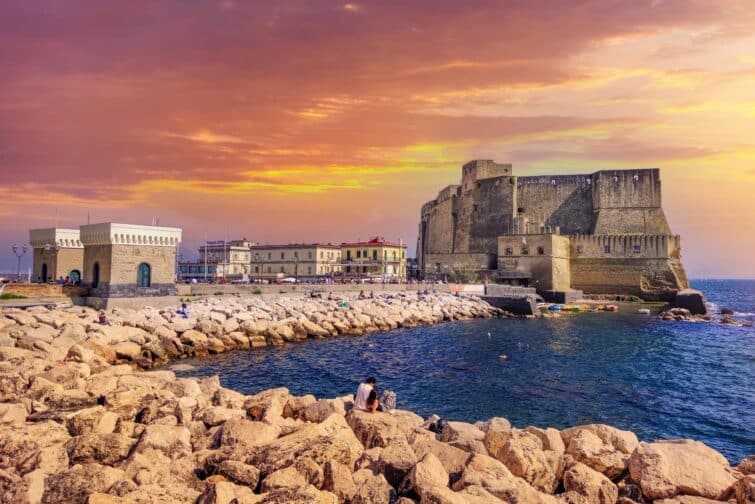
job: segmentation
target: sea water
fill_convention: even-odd
[[[377,377],[379,389],[393,389],[398,395],[398,406],[426,417],[434,413],[450,420],[474,421],[496,416],[507,417],[516,428],[531,425],[560,428],[589,423],[603,423],[635,432],[641,440],[688,438],[700,440],[723,453],[733,464],[755,451],[755,328],[698,322],[667,322],[631,311],[626,313],[593,313],[567,314],[555,319],[513,319],[477,320],[367,334],[363,336],[329,338],[181,361],[192,366],[176,373],[182,376],[219,375],[222,384],[249,395],[273,387],[286,386],[296,395],[312,394],[321,399],[354,393],[359,382],[369,376]],[[702,289],[715,309],[732,308],[739,322],[755,322],[755,281],[695,281],[692,286]]]

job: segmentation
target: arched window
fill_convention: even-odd
[[[92,288],[96,288],[98,287],[100,272],[100,267],[98,262],[95,262],[92,269],[92,277],[91,286]]]
[[[137,287],[151,287],[151,269],[148,263],[142,263],[138,265],[137,276]]]
[[[41,282],[45,284],[48,280],[47,276],[48,274],[48,267],[46,263],[42,263],[41,274]]]
[[[73,269],[75,270],[71,270],[69,274],[70,280],[72,284],[77,285],[80,283],[81,279],[81,273],[79,270]]]

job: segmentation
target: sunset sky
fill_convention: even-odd
[[[0,3],[0,271],[16,270],[10,244],[28,242],[28,228],[54,226],[75,227],[87,221],[152,222],[184,228],[183,254],[193,256],[206,231],[211,239],[246,237],[261,242],[362,240],[376,234],[406,241],[413,257],[421,204],[458,179],[462,163],[478,157],[513,163],[515,174],[588,173],[602,168],[661,167],[665,210],[673,231],[682,235],[684,259],[690,277],[755,278],[755,0],[408,1],[295,1],[189,0],[169,2],[29,1]]]

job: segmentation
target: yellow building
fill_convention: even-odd
[[[383,237],[377,236],[367,242],[344,243],[340,245],[344,277],[368,278],[376,280],[398,280],[402,281],[406,279],[406,245],[401,242],[395,243],[386,241]]]

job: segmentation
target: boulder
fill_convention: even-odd
[[[741,473],[746,475],[749,474],[755,474],[755,455],[751,455],[741,460],[737,466],[737,470]]]
[[[201,418],[203,422],[209,426],[215,426],[223,424],[230,420],[239,419],[244,419],[246,416],[246,411],[239,409],[234,409],[217,406],[206,408],[202,413]]]
[[[541,440],[544,450],[550,450],[562,455],[566,448],[560,433],[557,429],[551,428],[543,429],[531,426],[524,428],[525,432],[535,435]]]
[[[356,492],[351,500],[351,504],[391,503],[397,499],[397,495],[395,489],[390,485],[382,474],[375,474],[368,469],[362,469],[357,471],[353,474],[353,478],[356,488]]]
[[[200,494],[196,501],[196,504],[237,504],[257,502],[258,498],[253,494],[252,489],[226,481],[218,481],[210,484],[206,487],[205,491]]]
[[[373,413],[352,409],[346,416],[347,422],[365,449],[376,447],[385,447],[395,442],[406,442],[406,437],[398,421],[394,416],[387,413],[377,412]]]
[[[351,500],[356,492],[356,487],[353,480],[352,474],[348,467],[336,461],[330,460],[325,462],[323,473],[324,480],[322,489],[331,492],[336,495],[341,502],[347,502]]]
[[[7,424],[24,424],[27,418],[28,414],[26,407],[21,403],[0,403],[0,425]]]
[[[421,437],[417,437],[412,442],[411,446],[419,460],[429,453],[439,460],[443,466],[446,472],[452,475],[458,475],[464,469],[466,462],[469,457],[469,453],[446,443],[440,442],[433,438]]]
[[[297,488],[306,486],[308,484],[303,475],[293,466],[288,466],[288,467],[275,471],[264,478],[262,482],[261,489],[263,493],[282,488]]]
[[[702,292],[698,290],[689,288],[677,292],[673,302],[671,303],[671,307],[689,310],[692,315],[706,315],[707,313],[706,301]]]
[[[119,418],[116,414],[108,411],[102,406],[94,406],[94,407],[82,409],[67,418],[65,424],[69,432],[73,436],[79,436],[87,433],[108,434],[115,431]]]
[[[500,417],[494,417],[484,421],[479,421],[474,424],[476,427],[486,433],[489,431],[507,431],[511,429],[511,424],[506,418]]]
[[[431,453],[427,453],[420,461],[415,464],[400,485],[399,489],[399,493],[404,494],[412,494],[424,500],[427,493],[434,487],[448,487],[449,476],[441,462]]]
[[[566,471],[563,476],[563,483],[565,491],[570,492],[574,492],[586,498],[588,503],[601,504],[614,504],[618,497],[618,489],[616,485],[602,474],[589,468],[585,465],[580,463],[576,463]]]
[[[639,484],[644,495],[651,499],[660,499],[683,495],[699,496],[714,499],[722,499],[735,481],[727,461],[721,454],[700,442],[689,440],[672,440],[650,443],[640,443],[629,460],[629,468],[632,479]]]
[[[732,492],[736,500],[737,504],[750,504],[755,503],[755,475],[749,474],[736,481],[732,487],[731,493]]]
[[[222,446],[235,447],[250,447],[262,445],[269,443],[277,439],[281,431],[279,427],[260,422],[244,419],[233,419],[224,423],[220,430],[220,443]]]
[[[560,433],[566,446],[566,453],[572,456],[576,460],[605,475],[609,478],[617,477],[626,470],[629,454],[633,452],[638,443],[636,435],[628,431],[623,431],[603,424],[594,424],[566,429]]]
[[[453,486],[454,490],[459,491],[473,485],[481,487],[498,498],[506,502],[555,504],[559,503],[558,499],[550,495],[539,492],[522,479],[515,476],[500,461],[488,456],[477,454],[472,454],[469,459],[459,479]]]
[[[325,491],[321,491],[309,484],[308,486],[295,488],[281,488],[259,496],[261,500],[255,501],[261,504],[338,504],[338,498],[332,493]],[[238,504],[245,504],[242,501]]]
[[[259,482],[260,472],[256,467],[239,461],[231,460],[225,460],[216,465],[216,473],[221,475],[235,483],[248,486],[252,488],[256,488]]]
[[[135,449],[138,452],[144,452],[149,449],[157,451],[172,459],[189,456],[191,452],[191,435],[189,429],[183,426],[173,426],[156,424],[146,425],[139,439]]]
[[[57,504],[62,502],[86,504],[88,495],[99,492],[105,493],[118,481],[124,478],[124,472],[118,469],[93,463],[74,465],[70,469],[48,476],[45,482],[45,489],[42,499],[42,504]]]
[[[410,470],[414,467],[418,460],[408,443],[403,441],[391,444],[380,451],[377,462],[381,472],[392,487],[398,488]]]
[[[134,439],[115,433],[102,434],[94,433],[89,433],[74,437],[66,443],[66,449],[71,463],[78,463],[97,462],[106,465],[113,465],[127,457],[131,449],[135,443]]]
[[[547,493],[552,493],[558,485],[560,477],[560,454],[549,458],[543,450],[542,442],[539,437],[531,433],[517,429],[512,429],[508,431],[489,431],[485,437],[485,443],[490,455],[503,463],[514,475],[522,478],[538,490]]]
[[[344,403],[343,399],[322,399],[305,407],[302,411],[300,417],[309,422],[322,422],[332,414],[336,413],[342,416],[346,414]]]
[[[306,424],[298,430],[288,435],[256,448],[249,462],[260,468],[264,474],[269,474],[279,469],[287,467],[292,464],[299,458],[308,457],[318,464],[322,464],[330,459],[339,462],[351,468],[364,450],[342,416],[332,415],[321,424]]]
[[[115,352],[117,358],[130,360],[134,361],[142,356],[141,347],[139,344],[129,341],[118,343],[112,346],[112,348]]]

